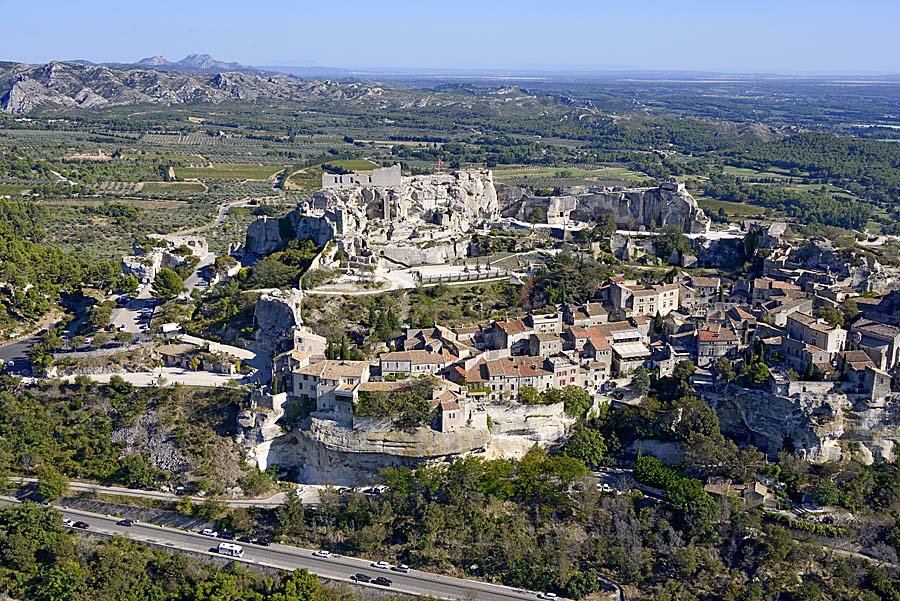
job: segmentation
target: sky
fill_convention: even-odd
[[[5,22],[0,33],[0,59],[38,63],[54,60],[84,59],[99,62],[131,62],[158,54],[175,61],[192,52],[208,53],[219,59],[257,66],[323,66],[356,69],[417,69],[514,71],[621,70],[713,71],[731,73],[900,73],[900,0],[554,0],[541,2],[532,0],[300,0],[292,2],[279,0],[156,0],[149,2],[90,0],[0,0],[0,14]]]

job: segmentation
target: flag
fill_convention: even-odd
[[[440,157],[438,163],[439,166],[443,166],[444,164],[443,160]]]

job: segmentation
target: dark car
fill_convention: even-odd
[[[353,580],[357,582],[361,582],[368,583],[372,581],[371,577],[367,575],[360,573],[358,573],[351,577],[351,580]]]
[[[233,540],[235,539],[235,535],[231,533],[225,532],[223,532],[219,534],[218,538],[225,540]]]
[[[130,519],[123,519],[116,522],[117,525],[129,527],[133,526],[135,524],[134,520]]]
[[[89,524],[83,521],[77,521],[72,525],[76,528],[84,529],[88,529],[90,527]]]
[[[244,543],[248,543],[248,544],[253,542],[250,536],[242,536],[238,538],[238,542]]]
[[[269,539],[265,538],[260,538],[255,541],[255,544],[267,547],[271,545],[271,541]]]
[[[389,579],[381,576],[376,578],[371,582],[374,584],[380,585],[382,586],[389,587],[392,585],[392,581]]]

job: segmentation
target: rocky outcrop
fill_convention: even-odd
[[[255,402],[238,416],[239,431],[238,440],[244,445],[247,457],[263,469],[271,465],[295,469],[301,482],[355,486],[372,483],[379,469],[391,466],[415,466],[424,462],[445,459],[471,453],[484,453],[486,457],[519,458],[534,445],[549,446],[564,436],[574,420],[565,414],[562,404],[547,406],[489,406],[487,410],[492,422],[490,430],[484,427],[468,427],[460,431],[444,433],[424,427],[409,433],[395,429],[391,420],[379,420],[354,418],[352,427],[327,419],[311,417],[288,432],[281,432],[275,424],[284,413],[283,396],[260,394]]]
[[[626,228],[645,227],[660,228],[672,225],[687,233],[705,233],[709,231],[710,221],[684,186],[679,183],[664,183],[657,187],[626,189],[584,186],[563,188],[559,196],[543,197],[523,197],[504,210],[504,214],[522,220],[535,219],[533,212],[537,210],[539,216],[549,224],[593,220],[603,212],[611,213],[619,225]]]
[[[280,340],[290,337],[295,329],[303,324],[301,313],[303,294],[298,288],[288,290],[277,290],[263,294],[255,306],[254,319],[257,325],[255,336],[258,347],[268,350],[274,350]]]
[[[900,397],[892,395],[875,399],[863,395],[842,393],[839,386],[829,382],[795,382],[790,385],[800,391],[788,394],[751,390],[730,386],[718,392],[704,394],[704,398],[717,412],[723,432],[738,439],[751,443],[773,456],[782,451],[795,452],[813,462],[842,461],[853,459],[867,463],[877,460],[893,461],[900,441]]]
[[[311,240],[320,245],[334,239],[341,241],[341,247],[352,256],[357,252],[377,257],[402,265],[441,264],[468,255],[468,233],[471,229],[498,219],[499,206],[491,172],[483,170],[465,170],[441,174],[403,177],[399,186],[387,187],[361,186],[345,190],[331,190],[316,194],[310,203],[306,203],[279,219],[263,217],[253,222],[248,229],[246,249],[249,253],[263,255],[275,251],[290,239]]]

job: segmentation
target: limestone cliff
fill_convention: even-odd
[[[893,461],[900,438],[900,398],[890,396],[879,399],[871,399],[861,395],[840,393],[839,388],[827,392],[832,383],[800,382],[792,385],[808,390],[787,395],[730,386],[719,392],[704,394],[704,398],[717,412],[723,432],[741,440],[750,442],[772,455],[782,450],[794,451],[814,462],[840,461],[852,458],[867,463],[877,460]]]
[[[422,427],[412,432],[397,431],[390,420],[355,419],[353,427],[313,416],[287,432],[283,432],[274,424],[283,414],[284,395],[257,395],[257,399],[238,416],[239,433],[237,438],[244,446],[247,457],[262,469],[274,464],[295,470],[300,481],[305,483],[356,486],[373,483],[379,469],[390,466],[415,466],[424,462],[441,460],[471,453],[484,453],[486,457],[519,458],[534,445],[549,446],[564,436],[574,420],[566,415],[562,404],[547,406],[523,406],[491,405],[486,408],[492,420],[491,429],[470,426],[460,431],[444,433]]]
[[[442,263],[447,259],[465,255],[468,247],[459,246],[459,241],[470,229],[490,222],[499,217],[499,205],[491,171],[482,170],[464,170],[447,173],[402,178],[400,185],[389,187],[361,186],[345,190],[331,190],[316,194],[311,203],[305,203],[280,219],[262,217],[251,224],[248,229],[246,249],[249,253],[262,255],[271,253],[290,239],[309,239],[321,245],[332,239],[361,239],[368,248],[386,249],[385,256],[398,245],[422,249],[441,247],[431,252],[414,253],[414,263]]]
[[[630,228],[639,226],[659,228],[671,225],[677,227],[686,233],[705,233],[709,231],[710,221],[684,186],[676,183],[664,183],[657,187],[626,189],[582,186],[563,188],[559,196],[545,197],[522,197],[504,210],[504,214],[522,220],[530,220],[535,209],[549,223],[558,223],[594,220],[601,212],[611,212],[619,226]]]
[[[263,294],[255,306],[254,319],[258,327],[255,334],[257,345],[268,350],[273,350],[278,341],[290,336],[294,328],[303,324],[301,309],[303,297],[302,291],[295,289],[279,290]]]

